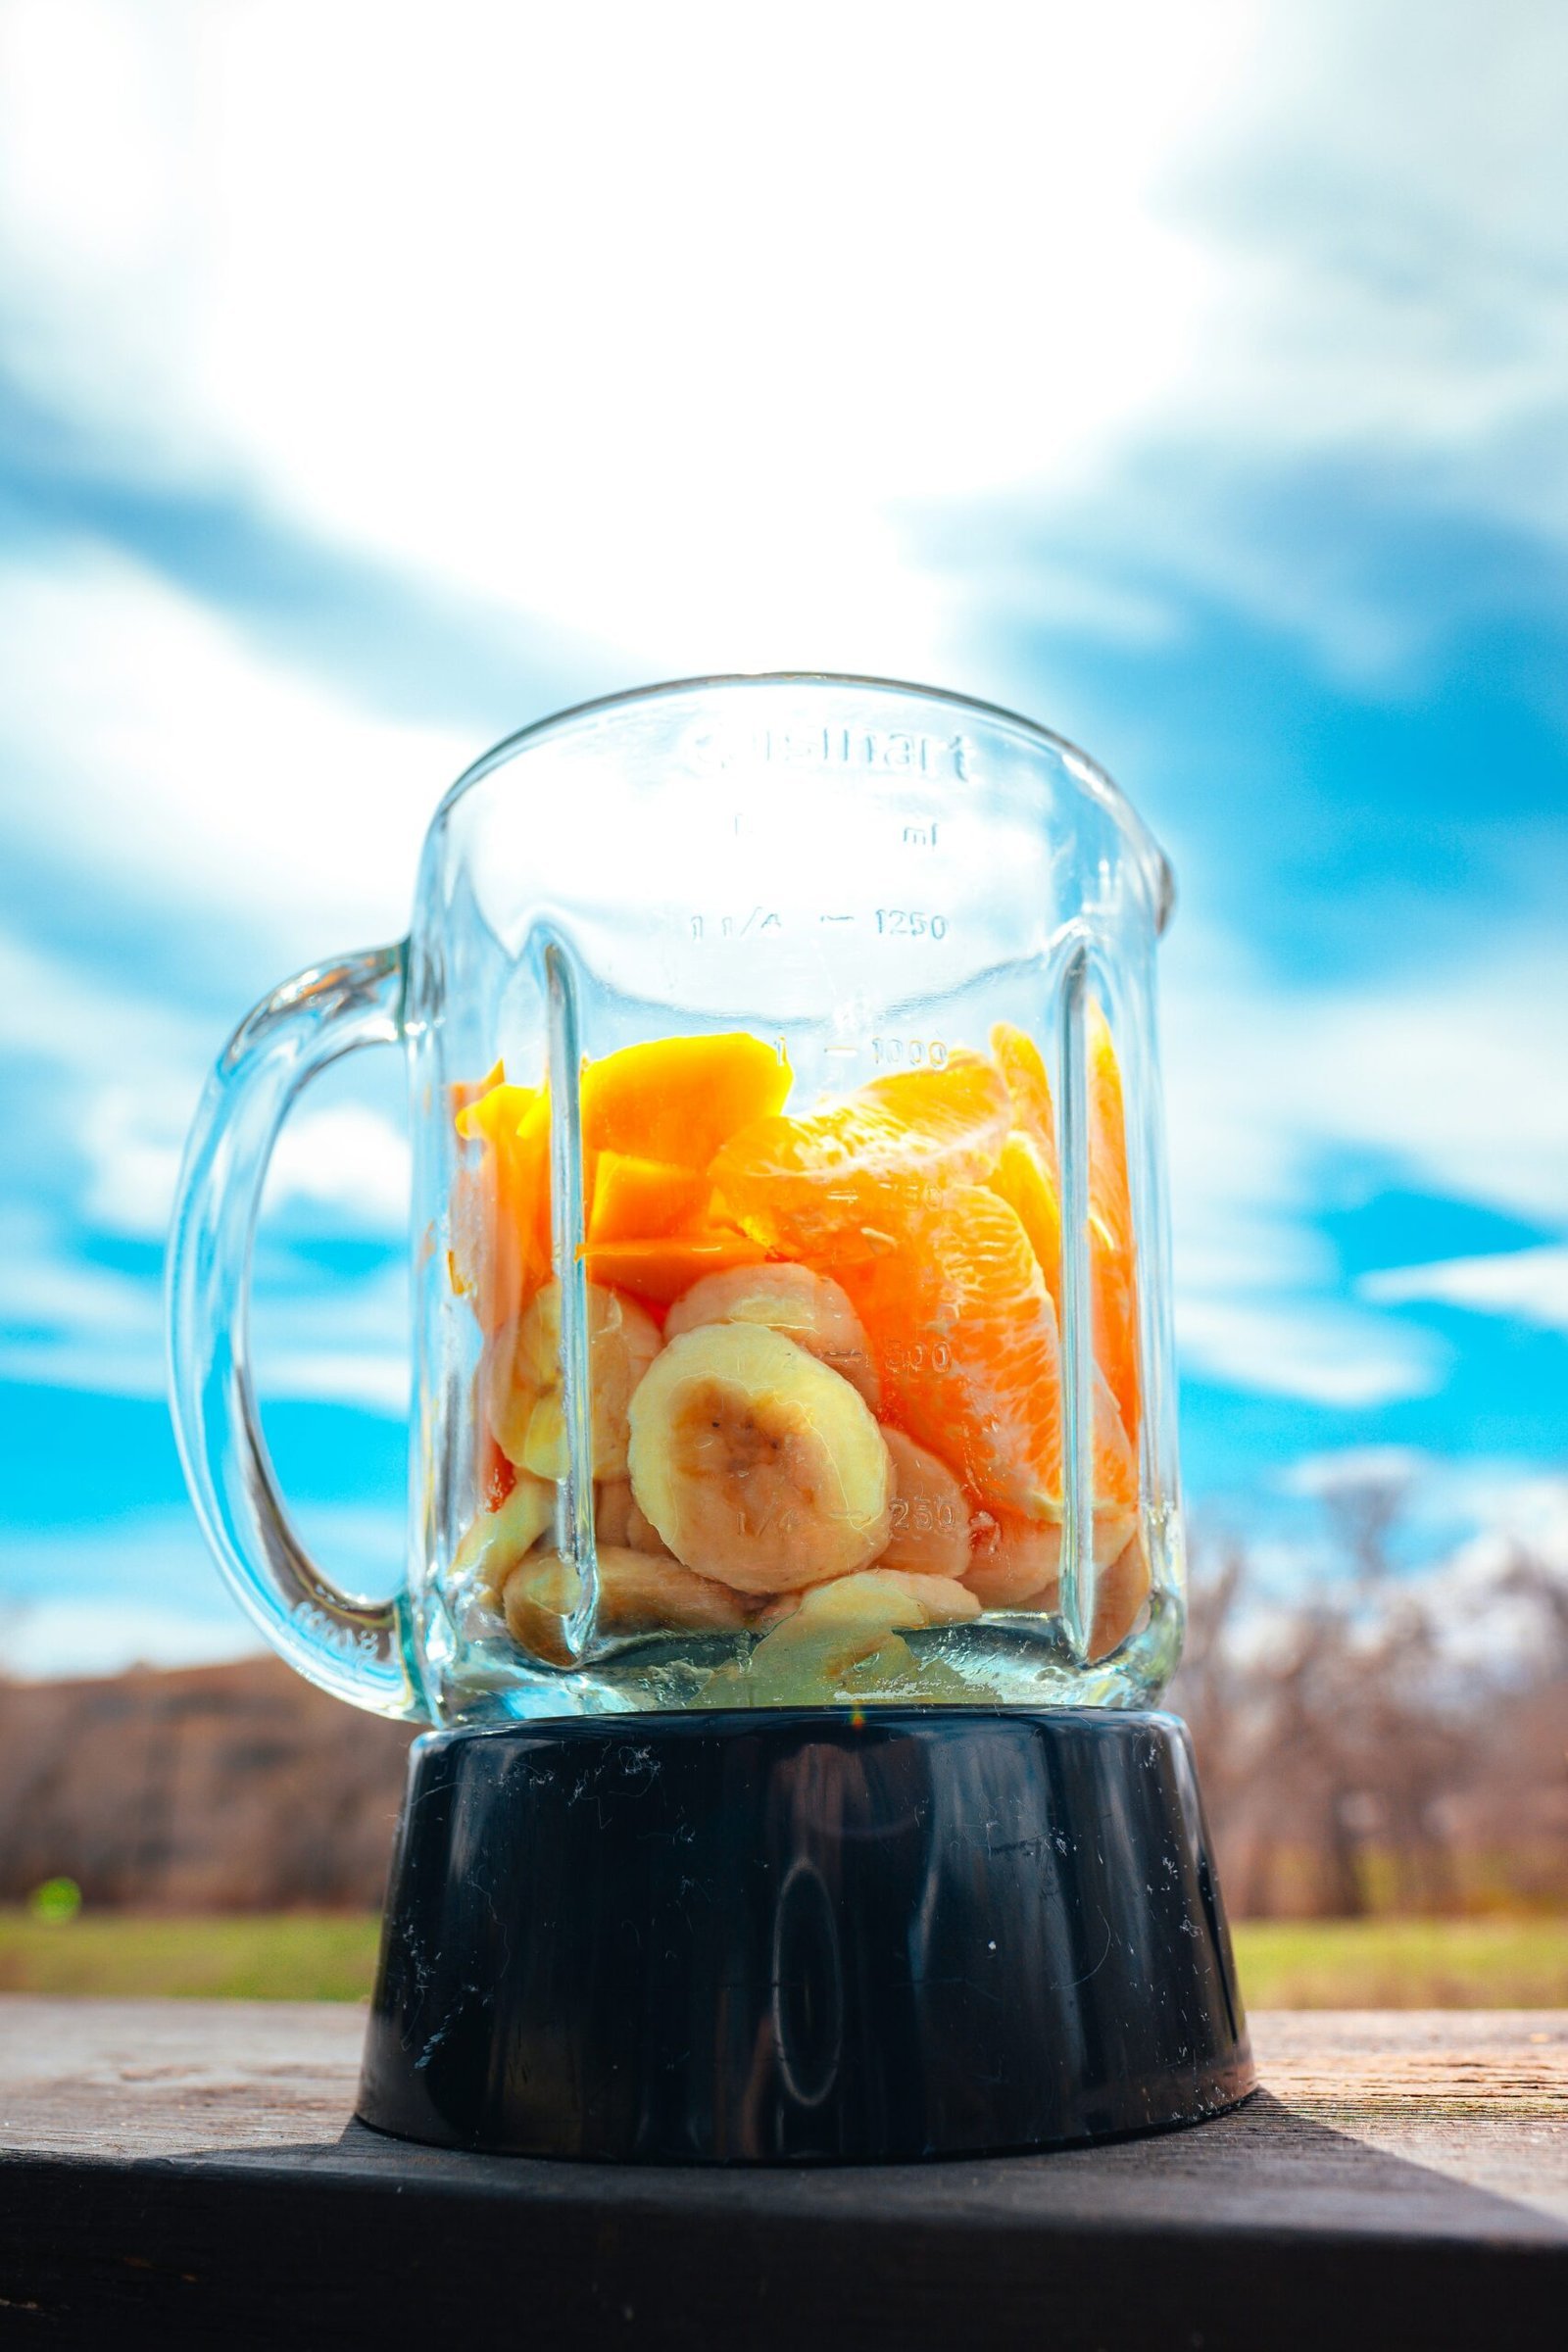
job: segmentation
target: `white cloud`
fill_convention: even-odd
[[[170,1666],[214,1662],[258,1651],[263,1638],[228,1592],[190,1511],[158,1509],[121,1515],[110,1532],[68,1525],[42,1530],[0,1527],[4,1546],[5,1595],[0,1600],[0,1674],[24,1677],[114,1674],[137,1663]],[[327,1574],[345,1591],[373,1595],[396,1588],[403,1572],[406,1539],[400,1510],[318,1505],[298,1514],[305,1541]]]
[[[1152,512],[1136,487],[1141,454],[1175,445],[1208,458],[1417,457],[1430,500],[1568,533],[1539,449],[1565,397],[1563,77],[1568,39],[1548,12],[1500,0],[1483,36],[1469,11],[1238,0],[1202,10],[971,8],[957,42],[947,10],[796,11],[790,36],[716,5],[603,17],[453,5],[432,47],[415,11],[284,0],[225,8],[18,0],[0,88],[0,267],[22,385],[77,425],[107,473],[242,496],[350,546],[613,646],[628,671],[805,661],[962,675],[974,602],[916,537],[942,503],[993,493],[1041,516],[1042,562],[1001,585],[1009,612],[1156,643],[1174,623],[1159,602],[1052,555],[1050,515],[1066,499],[1348,662],[1400,659],[1398,628],[1350,583],[1327,598],[1259,535]],[[1311,1225],[1324,1148],[1379,1153],[1438,1189],[1542,1220],[1568,1217],[1568,1102],[1556,1006],[1568,999],[1560,940],[1534,938],[1404,987],[1281,986],[1182,920],[1167,971],[1166,1030],[1182,1341],[1196,1367],[1326,1403],[1363,1404],[1431,1386],[1439,1357],[1394,1311],[1413,1290],[1324,1305],[1338,1269]],[[84,544],[0,567],[14,767],[29,779],[7,823],[177,918],[261,912],[285,965],[403,928],[425,818],[476,743],[378,718],[298,676],[154,574]],[[0,944],[0,1022],[88,1083],[79,1107],[88,1215],[117,1234],[160,1231],[195,1087],[218,1039]],[[371,1114],[303,1113],[280,1146],[276,1192],[397,1229],[406,1150]],[[156,1357],[116,1291],[100,1324],[48,1251],[54,1321],[9,1356],[38,1377],[157,1386]],[[283,1379],[392,1407],[402,1346],[385,1317],[374,1329],[306,1329],[278,1349]]]
[[[661,11],[516,12],[453,0],[434,44],[419,13],[383,4],[161,5],[15,0],[0,103],[0,211],[16,362],[29,387],[151,480],[239,483],[314,528],[619,648],[628,670],[810,662],[940,672],[963,644],[961,601],[909,536],[906,509],[984,494],[1100,502],[1185,571],[1315,637],[1342,665],[1400,657],[1400,624],[1348,581],[1329,599],[1274,547],[1128,494],[1129,463],[1154,445],[1216,457],[1396,459],[1432,500],[1568,534],[1568,504],[1553,487],[1568,361],[1564,270],[1568,34],[1535,0],[1496,0],[1483,31],[1463,0],[1368,9],[1348,0],[1217,0],[1196,13],[1131,0],[1090,11],[974,0],[956,41],[946,9],[803,5],[782,43],[770,20],[697,0]],[[1039,609],[1117,635],[1165,625],[1145,601],[1048,561]]]
[[[7,819],[14,836],[68,848],[74,865],[168,906],[266,923],[301,962],[406,930],[422,833],[439,798],[479,747],[441,730],[377,719],[258,655],[232,627],[138,566],[84,546],[31,562],[14,559],[0,567],[0,638],[6,645],[7,726],[13,766],[30,771],[32,789],[13,795]]]
[[[297,1109],[286,1121],[271,1157],[264,1198],[266,1211],[277,1211],[294,1202],[332,1210],[334,1227],[346,1222],[352,1231],[392,1240],[407,1233],[410,1201],[410,1151],[407,1135],[386,1116],[363,1103],[347,1102],[318,1110]],[[169,1229],[185,1138],[195,1106],[194,1089],[173,1088],[162,1098],[145,1086],[116,1082],[84,1097],[78,1135],[92,1167],[82,1206],[88,1219],[103,1231],[162,1241]]]
[[[1342,1447],[1300,1459],[1282,1474],[1277,1483],[1285,1493],[1321,1497],[1371,1485],[1407,1487],[1432,1470],[1431,1458],[1418,1448],[1395,1446]]]
[[[164,1386],[161,1302],[157,1283],[97,1265],[78,1255],[62,1238],[57,1219],[14,1209],[8,1220],[7,1245],[0,1256],[0,1379],[139,1396],[161,1396]]]
[[[1568,1245],[1547,1246],[1380,1271],[1364,1277],[1358,1287],[1367,1299],[1390,1304],[1426,1300],[1456,1305],[1568,1332]]]
[[[61,1087],[73,1152],[87,1163],[80,1209],[98,1230],[159,1241],[167,1232],[183,1149],[204,1077],[223,1042],[220,1030],[121,981],[99,982],[60,956],[41,952],[0,930],[0,1045],[50,1072]],[[358,1229],[389,1238],[407,1231],[411,1152],[405,1127],[367,1103],[349,1101],[297,1108],[286,1121],[271,1157],[266,1200],[269,1209],[299,1201],[331,1209]]]
[[[1416,1269],[1363,1280],[1356,1299],[1333,1302],[1339,1268],[1317,1230],[1324,1154],[1344,1151],[1442,1195],[1554,1223],[1568,1218],[1568,1069],[1557,1007],[1568,999],[1568,962],[1556,934],[1515,923],[1510,947],[1411,980],[1283,983],[1200,925],[1173,935],[1167,949],[1164,1040],[1179,1341],[1194,1367],[1272,1392],[1351,1405],[1427,1393],[1440,1383],[1446,1355],[1432,1339],[1386,1310],[1428,1296],[1442,1271]],[[1528,1293],[1534,1319],[1556,1322],[1560,1299],[1555,1252],[1481,1261],[1449,1278],[1501,1312]]]
[[[267,1387],[277,1397],[347,1403],[399,1420],[409,1411],[411,1378],[407,1355],[391,1348],[381,1350],[319,1347],[313,1348],[282,1348],[269,1358]]]
[[[0,1042],[16,1058],[42,1060],[70,1079],[101,1079],[104,1070],[133,1055],[143,1062],[174,1062],[197,1070],[210,1055],[209,1043],[197,1019],[121,979],[111,986],[95,982],[74,964],[0,930]]]
[[[318,1111],[300,1111],[285,1125],[274,1152],[268,1181],[267,1202],[277,1206],[296,1200],[348,1214],[357,1226],[390,1236],[406,1232],[410,1206],[411,1157],[407,1135],[382,1114],[363,1104],[348,1103]]]
[[[1486,1559],[1494,1567],[1524,1551],[1568,1574],[1568,1474],[1504,1457],[1441,1454],[1417,1447],[1350,1446],[1306,1455],[1285,1468],[1273,1483],[1277,1493],[1317,1500],[1371,1484],[1400,1487],[1399,1524],[1445,1559]]]
[[[161,1282],[156,1274],[134,1275],[93,1264],[78,1254],[57,1219],[15,1211],[0,1273],[0,1379],[125,1396],[162,1397],[167,1389]],[[291,1269],[285,1257],[273,1261],[270,1279],[258,1284],[253,1302],[252,1353],[262,1399],[349,1402],[374,1413],[402,1418],[409,1396],[407,1282],[400,1262],[358,1280]]]
[[[222,1662],[257,1652],[261,1639],[236,1608],[221,1616],[134,1599],[84,1601],[59,1600],[0,1610],[0,1670],[19,1680],[118,1674],[136,1664],[168,1668]]]
[[[1177,1304],[1177,1335],[1184,1365],[1241,1390],[1296,1397],[1334,1407],[1362,1407],[1431,1392],[1441,1386],[1446,1358],[1424,1336],[1331,1303],[1266,1295],[1250,1300],[1189,1295]]]
[[[74,90],[86,43],[69,0],[23,9],[6,113],[12,268],[27,377],[158,475],[237,473],[315,527],[626,647],[655,667],[834,660],[908,672],[940,657],[947,621],[940,585],[909,564],[896,502],[1050,478],[1076,484],[1150,415],[1201,351],[1211,264],[1201,236],[1177,225],[1159,188],[1175,148],[1199,154],[1246,74],[1256,7],[1230,0],[1179,19],[1156,7],[1033,11],[979,0],[956,42],[945,9],[851,12],[807,0],[781,42],[770,20],[710,5],[583,15],[451,5],[434,45],[417,16],[379,5],[124,11],[119,41],[138,54],[114,90],[139,155],[125,216]]]

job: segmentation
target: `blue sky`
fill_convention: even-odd
[[[1568,27],[1546,7],[1420,5],[1045,8],[952,11],[791,9],[788,42],[723,9],[557,12],[363,8],[9,0],[0,28],[0,1625],[26,1671],[220,1654],[249,1639],[200,1551],[162,1406],[158,1266],[176,1156],[205,1067],[245,1005],[291,968],[403,930],[422,824],[451,778],[498,735],[588,693],[707,668],[815,665],[927,677],[1027,710],[1086,745],[1117,775],[1173,854],[1181,892],[1163,969],[1186,1473],[1197,1519],[1252,1533],[1285,1582],[1310,1577],[1322,1488],[1368,1461],[1412,1474],[1412,1560],[1512,1531],[1568,1560]],[[324,1084],[281,1151],[259,1263],[258,1348],[274,1452],[321,1555],[368,1586],[395,1577],[401,1508],[403,1141],[391,1056]]]

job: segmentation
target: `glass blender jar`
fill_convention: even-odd
[[[470,2144],[654,2156],[875,2155],[1048,2141],[1212,2110],[1248,2087],[1245,2035],[1180,1727],[1150,1713],[1180,1653],[1183,1583],[1153,998],[1154,946],[1172,902],[1166,861],[1113,783],[1079,752],[1021,717],[922,687],[811,675],[692,681],[590,704],[508,740],[453,787],[429,829],[409,941],[302,974],[254,1011],[218,1065],[192,1135],[175,1221],[171,1280],[174,1415],[198,1511],[239,1598],[291,1664],[340,1696],[439,1727],[416,1747],[361,2106],[370,2122]],[[339,1592],[292,1531],[260,1433],[244,1348],[249,1247],[269,1153],[286,1105],[317,1068],[368,1042],[406,1048],[415,1136],[415,1365],[408,1586],[377,1606]],[[1073,1942],[1049,1956],[1034,1912],[1103,1903],[1115,1884],[1132,1931],[1096,1993],[1098,2057],[1063,2073],[1059,2045],[1024,2099],[953,2087],[985,2052],[943,2011],[944,2063],[914,2105],[869,2087],[932,2039],[938,1973],[910,1961],[909,1921],[1005,1955],[979,1972],[1058,2045]],[[658,2001],[612,1955],[659,1919],[683,1948],[682,1987]],[[745,2013],[742,2040],[670,2070],[705,1984],[715,2014]],[[791,2046],[789,2005],[838,2022],[834,2060]],[[477,1880],[532,1951],[504,1962],[473,1905]],[[904,1985],[904,2009],[845,1990],[856,1966]],[[540,2090],[542,2049],[572,2059]]]

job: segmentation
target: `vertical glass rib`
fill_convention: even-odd
[[[1080,947],[1064,970],[1057,1009],[1062,1239],[1062,1322],[1061,1345],[1063,1524],[1059,1609],[1073,1660],[1085,1663],[1094,1609],[1093,1442],[1093,1345],[1089,1221],[1090,1188],[1086,1027],[1089,956]]]
[[[584,1231],[580,1088],[581,1056],[576,998],[568,953],[553,939],[544,945],[544,969],[551,1104],[552,1245],[555,1269],[561,1290],[561,1364],[567,1446],[567,1469],[558,1506],[558,1532],[562,1550],[575,1563],[581,1580],[580,1600],[565,1626],[567,1646],[579,1655],[592,1640],[597,1610],[598,1577],[594,1531],[593,1410],[586,1277],[580,1253]]]
[[[1138,1281],[1139,1381],[1143,1406],[1139,1447],[1141,1515],[1150,1544],[1154,1582],[1181,1586],[1183,1558],[1174,1383],[1169,1373],[1172,1357],[1168,1219],[1164,1183],[1165,1150],[1157,1067],[1153,977],[1149,955],[1122,985],[1127,1006],[1115,1022],[1127,1116],[1129,1185]]]

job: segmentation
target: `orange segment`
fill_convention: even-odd
[[[1026,1232],[1059,1319],[1060,1288],[1061,1218],[1058,1192],[1043,1170],[1036,1145],[1028,1134],[1014,1130],[1004,1141],[997,1172],[990,1180],[991,1189],[1010,1205]]]
[[[1087,1059],[1090,1169],[1090,1247],[1094,1350],[1131,1439],[1136,1443],[1140,1421],[1136,1258],[1127,1165],[1124,1105],[1120,1072],[1108,1024],[1098,1004],[1090,1006]]]
[[[612,1150],[601,1152],[596,1162],[588,1233],[590,1243],[639,1240],[690,1232],[706,1222],[712,1188],[705,1172]]]
[[[906,1194],[892,1221],[892,1248],[881,1255],[833,1265],[859,1314],[883,1380],[888,1418],[954,1463],[981,1502],[1038,1519],[1058,1514],[1062,1506],[1062,1443],[1059,1346],[1055,1313],[1038,1261],[1018,1216],[996,1193],[983,1187],[957,1186],[938,1198]],[[1137,1468],[1113,1398],[1097,1380],[1094,1447],[1095,1494],[1106,1501],[1137,1503]]]
[[[993,1186],[1019,1215],[1034,1247],[1059,1318],[1061,1305],[1061,1230],[1060,1184],[1053,1100],[1047,1070],[1038,1045],[1022,1029],[1001,1021],[991,1031],[992,1050],[1004,1078],[1012,1107],[1014,1131],[1008,1140]]]
[[[762,1118],[737,1135],[715,1155],[710,1170],[721,1205],[733,1220],[775,1251],[807,1254],[856,1227],[880,1227],[886,1199],[936,1184],[982,1182],[997,1166],[1010,1120],[1010,1104],[1001,1073],[981,1056],[960,1050],[943,1066],[888,1075],[811,1114]]]
[[[582,1128],[586,1152],[612,1151],[691,1168],[706,1168],[715,1152],[735,1132],[782,1108],[793,1077],[788,1063],[775,1049],[746,1032],[667,1038],[628,1048],[585,1066],[581,1084]]]
[[[1126,1151],[1123,1093],[1119,1066],[1108,1023],[1099,1004],[1090,1004],[1087,1031],[1087,1067],[1091,1162],[1091,1206],[1102,1218],[1114,1247],[1132,1249],[1132,1223]]]
[[[1022,1030],[1002,1021],[993,1027],[990,1042],[1011,1102],[1014,1125],[1035,1145],[1044,1170],[1054,1187],[1058,1180],[1054,1106],[1048,1074],[1037,1043]]]
[[[590,1282],[631,1293],[637,1298],[664,1307],[674,1302],[702,1276],[762,1261],[767,1252],[745,1235],[710,1228],[702,1234],[586,1244],[582,1253]]]

